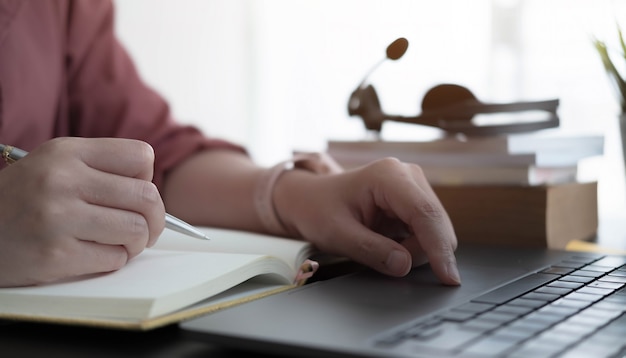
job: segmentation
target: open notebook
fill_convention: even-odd
[[[170,230],[165,230],[154,247],[147,249],[121,269],[111,273],[92,275],[39,286],[12,288],[0,288],[0,318],[56,323],[101,326],[126,329],[149,329],[221,309],[301,285],[313,274],[316,268],[316,262],[309,259],[313,253],[313,247],[305,242],[245,232],[211,228],[199,228],[209,236],[209,241],[194,239]]]

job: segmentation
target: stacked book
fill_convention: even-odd
[[[327,152],[348,170],[381,158],[394,157],[402,161],[418,164],[437,193],[453,222],[459,240],[490,244],[563,248],[572,240],[584,240],[593,237],[597,230],[597,181],[580,181],[581,162],[603,156],[604,140],[602,135],[515,134],[511,135],[465,138],[450,137],[421,142],[370,140],[329,140]]]
[[[376,159],[387,157],[394,157],[406,162],[416,163],[420,165],[432,185],[504,184],[520,184],[533,185],[569,182],[577,179],[578,169],[581,160],[603,155],[604,139],[601,135],[519,135],[480,137],[465,139],[451,137],[421,142],[366,140],[362,141],[332,140],[328,142],[328,152],[347,168],[359,166]]]

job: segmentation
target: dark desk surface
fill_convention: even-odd
[[[101,357],[161,357],[165,358],[180,357],[228,357],[241,356],[242,352],[222,349],[207,344],[186,339],[176,325],[166,327],[146,332],[134,332],[109,330],[90,328],[39,324],[12,323],[0,325],[0,355],[4,357],[88,357],[92,358]],[[250,354],[243,352],[244,356]]]
[[[169,358],[174,357],[218,357],[250,356],[250,352],[231,350],[196,341],[186,337],[182,331],[175,325],[145,332],[120,331],[92,328],[40,324],[18,323],[0,324],[0,357],[63,357],[67,358],[82,357],[157,357]],[[601,221],[597,242],[612,248],[626,250],[626,217],[619,217]],[[354,267],[342,267],[338,273],[342,273]],[[320,279],[328,278],[331,274],[325,273]],[[255,354],[254,357],[270,357],[266,355]]]

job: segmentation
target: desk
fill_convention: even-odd
[[[161,357],[165,358],[180,357],[213,357],[220,358],[242,356],[242,352],[222,349],[205,343],[193,341],[186,339],[176,325],[166,327],[146,332],[138,332],[118,331],[88,328],[40,324],[14,323],[0,325],[0,354],[4,357],[22,357],[26,358],[35,357],[93,358],[102,357],[132,357],[136,358],[145,357]],[[247,355],[244,351],[243,356]]]
[[[4,357],[62,357],[66,358],[87,357],[131,357],[135,358],[146,357],[161,357],[165,358],[178,357],[186,358],[211,357],[219,358],[241,356],[250,356],[249,352],[234,350],[229,350],[202,342],[195,341],[186,337],[178,327],[174,325],[146,332],[119,331],[91,328],[40,324],[16,323],[0,324],[0,355]],[[626,222],[624,218],[601,221],[601,226],[597,240],[599,244],[606,244],[616,248],[626,248]],[[355,268],[349,265],[340,268],[335,274],[341,274]],[[321,272],[321,279],[332,277],[330,273]],[[259,357],[271,357],[271,355],[253,355]]]

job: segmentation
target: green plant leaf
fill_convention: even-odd
[[[624,37],[622,32],[622,28],[621,28],[618,23],[617,28],[617,34],[619,37],[619,43],[622,48],[622,57],[625,61],[626,59],[626,42],[624,42]]]
[[[626,113],[626,82],[625,80],[615,65],[609,53],[609,50],[605,42],[593,37],[592,42],[601,59],[607,73],[614,84],[618,92],[622,113]],[[621,29],[618,26],[618,33],[622,52],[620,58],[626,59],[626,46]]]

